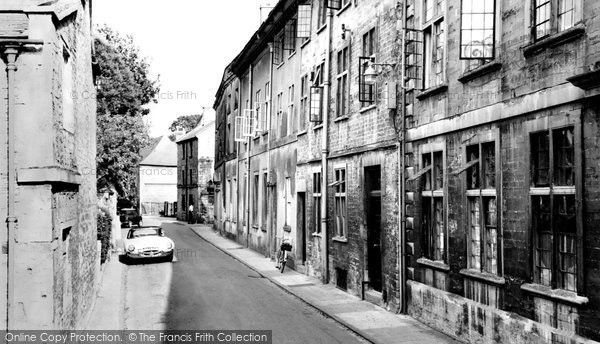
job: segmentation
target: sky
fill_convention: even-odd
[[[123,34],[131,34],[142,55],[149,59],[152,77],[159,76],[161,88],[158,97],[158,104],[149,105],[150,113],[146,118],[150,128],[150,135],[154,137],[169,133],[168,127],[178,116],[203,113],[203,108],[207,108],[207,114],[211,111],[224,69],[241,50],[260,25],[260,7],[276,3],[276,0],[222,0],[218,1],[200,0],[98,0],[93,3],[93,20],[96,25],[106,24]],[[268,9],[263,9],[262,19],[266,18]]]

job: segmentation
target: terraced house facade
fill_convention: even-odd
[[[218,93],[216,104],[230,103],[238,111],[234,117],[218,116],[217,129],[216,157],[227,156],[219,142],[237,142],[229,178],[217,161],[216,174],[223,176],[216,213],[225,212],[226,204],[238,204],[235,231],[225,230],[228,219],[222,216],[216,227],[271,257],[283,238],[291,238],[294,249],[291,256],[295,268],[394,311],[402,311],[461,340],[477,342],[561,343],[600,339],[600,176],[599,171],[600,5],[591,0],[403,0],[323,0],[303,1],[281,0],[229,67],[229,79],[220,86],[222,91],[237,83],[231,102],[225,92]]]

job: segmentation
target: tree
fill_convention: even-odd
[[[174,121],[172,123],[169,128],[171,132],[175,132],[179,126],[180,127],[187,132],[195,128],[200,122],[202,118],[202,114],[193,114],[195,115],[180,116]]]
[[[97,106],[97,188],[101,189],[105,187],[114,186],[121,197],[132,199],[137,199],[137,177],[140,158],[140,150],[150,143],[148,129],[143,120],[143,116],[150,112],[144,106],[152,102],[156,102],[156,96],[159,91],[158,80],[152,80],[149,75],[149,65],[144,57],[139,56],[139,48],[135,45],[131,36],[122,36],[105,25],[97,29],[95,40],[95,47],[96,57],[101,69],[101,73],[98,77]]]

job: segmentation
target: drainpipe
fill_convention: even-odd
[[[252,138],[250,136],[247,138],[246,159],[247,168],[245,182],[246,193],[245,197],[246,219],[246,247],[249,247],[249,243],[250,227],[251,227],[250,220],[250,180],[251,180],[250,176],[251,168],[250,164],[251,152],[251,142]],[[253,108],[252,94],[253,88],[253,66],[254,65],[250,64],[249,79],[249,85],[248,89],[249,93],[248,100],[249,98],[249,107]]]
[[[7,109],[8,131],[8,158],[7,167],[8,191],[7,218],[6,220],[8,229],[7,237],[8,245],[7,301],[7,330],[14,328],[14,320],[15,302],[14,298],[15,280],[15,256],[16,250],[15,245],[17,241],[16,236],[16,232],[18,220],[15,213],[15,195],[17,186],[16,177],[15,150],[14,145],[16,137],[16,129],[13,111],[14,110],[15,100],[14,92],[11,92],[15,79],[15,74],[17,70],[16,60],[19,52],[19,46],[15,45],[6,45],[4,51],[7,63],[6,67],[7,75],[7,96],[8,102]]]
[[[270,66],[269,71],[269,94],[264,95],[269,97],[268,116],[268,120],[266,124],[266,128],[270,133],[271,125],[272,110],[273,81],[273,56],[274,52],[273,47],[273,43],[268,43],[269,49],[270,58],[269,63]],[[267,242],[268,248],[266,252],[269,258],[271,257],[274,252],[275,240],[271,240],[273,233],[272,234],[273,228],[269,225],[270,221],[267,219]],[[271,175],[271,132],[267,137],[267,183],[270,179]],[[269,208],[270,204],[269,199],[270,199],[267,195],[267,199],[263,201],[263,206]],[[273,192],[266,185],[267,189],[267,194]],[[269,216],[269,212],[267,210],[267,216]]]
[[[406,5],[402,2],[402,11],[401,48],[401,77],[400,81],[401,99],[400,120],[400,125],[398,131],[398,166],[399,170],[398,185],[398,193],[400,209],[399,214],[399,240],[398,245],[399,281],[400,279],[399,288],[400,298],[399,313],[406,314],[406,245],[406,211],[405,172],[406,168],[405,164],[406,114],[405,64],[406,62],[405,58],[406,46],[405,42],[406,36],[406,32],[405,28],[406,22]]]
[[[331,44],[333,20],[333,13],[331,9],[328,9],[327,14],[328,23],[326,41],[327,42],[325,58],[324,85],[324,97],[325,99],[323,112],[322,147],[321,154],[322,152],[322,183],[321,222],[323,269],[323,274],[322,279],[325,284],[329,283],[328,237],[327,226],[327,199],[328,195],[327,172],[327,160],[329,151],[328,136],[328,115],[330,104],[330,64]]]

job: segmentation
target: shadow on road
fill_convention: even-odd
[[[144,265],[148,264],[165,263],[170,263],[170,262],[167,258],[163,257],[153,258],[139,258],[133,259],[126,256],[128,255],[123,254],[119,256],[119,262],[126,265]]]

